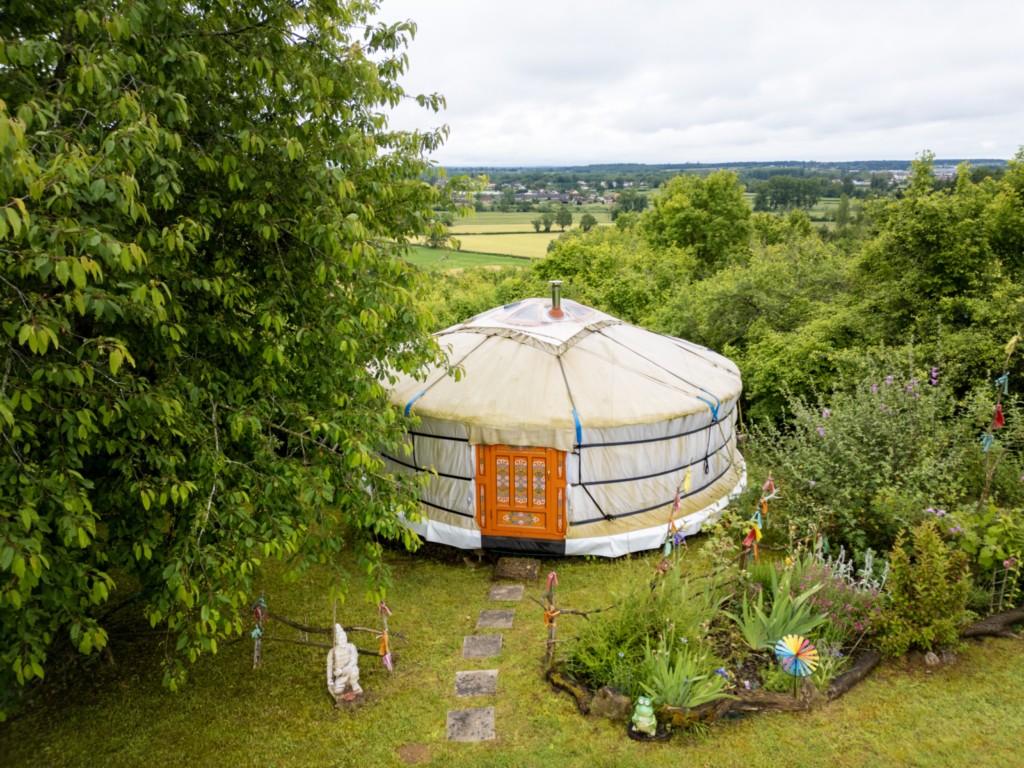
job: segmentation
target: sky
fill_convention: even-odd
[[[1019,0],[770,0],[381,0],[380,20],[413,20],[419,29],[408,49],[409,70],[401,82],[408,93],[438,92],[445,96],[448,108],[438,116],[406,103],[390,117],[393,128],[449,126],[448,142],[431,157],[442,166],[513,166],[797,160],[830,161],[909,159],[930,150],[940,158],[1012,158],[1024,142],[1024,3]]]

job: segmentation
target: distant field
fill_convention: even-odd
[[[542,215],[536,212],[494,212],[488,211],[475,213],[468,217],[456,219],[450,229],[455,236],[461,237],[465,234],[481,233],[481,234],[522,232],[535,233],[532,221]],[[589,213],[595,217],[599,224],[611,223],[610,206],[604,205],[577,206],[573,206],[569,208],[573,216],[573,227],[577,227],[580,217],[585,213]],[[560,233],[561,229],[554,225],[551,232]]]
[[[560,235],[560,231],[546,232],[537,233],[532,231],[519,233],[473,234],[455,233],[456,238],[460,241],[461,249],[469,252],[484,253],[531,258],[541,258],[546,255],[548,244]]]
[[[463,251],[452,251],[421,246],[415,246],[410,249],[408,260],[421,268],[433,271],[444,271],[458,269],[466,269],[484,266],[496,267],[509,266],[529,266],[529,259],[524,257],[513,257]]]

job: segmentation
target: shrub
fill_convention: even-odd
[[[973,605],[979,609],[994,613],[1016,605],[1021,593],[1019,581],[1020,564],[1024,556],[1024,509],[1000,510],[990,501],[977,510],[977,505],[965,507],[949,517],[946,531],[954,545],[967,554],[976,586],[982,593]]]
[[[772,511],[784,519],[797,538],[813,541],[820,535],[859,554],[870,548],[887,552],[899,531],[921,520],[925,507],[937,500],[949,508],[966,496],[969,487],[979,489],[976,477],[965,477],[963,470],[967,453],[981,453],[976,441],[977,427],[973,416],[956,417],[953,398],[940,381],[932,385],[927,376],[902,380],[893,375],[877,375],[851,382],[842,382],[829,399],[791,399],[792,422],[785,427],[768,424],[754,429],[749,452],[758,465],[771,467],[777,485],[784,492]]]
[[[885,590],[887,602],[879,621],[881,650],[890,655],[900,655],[911,649],[927,651],[957,644],[959,630],[971,618],[966,606],[970,587],[966,555],[945,544],[935,520],[924,520],[911,530],[909,540],[905,533],[900,534],[890,556],[890,571]]]
[[[646,650],[651,642],[670,633],[677,638],[696,643],[706,632],[721,602],[710,579],[681,580],[673,569],[653,586],[645,579],[617,598],[614,610],[594,615],[582,628],[579,637],[568,649],[564,663],[566,670],[584,684],[594,688],[610,685],[631,696],[640,693],[639,683],[645,676]]]

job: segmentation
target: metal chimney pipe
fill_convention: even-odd
[[[551,285],[552,295],[552,306],[548,313],[551,318],[560,318],[564,316],[564,313],[560,306],[560,299],[562,280],[550,280],[549,283]]]

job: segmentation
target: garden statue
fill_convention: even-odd
[[[338,706],[343,701],[352,701],[362,690],[359,684],[358,652],[354,644],[348,642],[346,634],[340,624],[334,624],[334,645],[328,654],[326,663],[327,683],[328,691]]]
[[[638,696],[632,718],[633,727],[636,731],[652,736],[656,735],[657,725],[651,699],[643,696]]]

